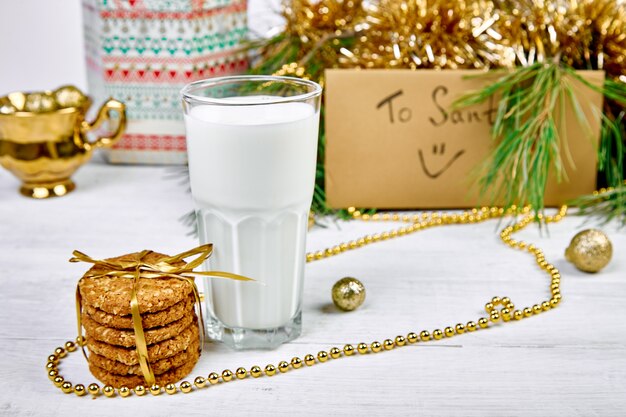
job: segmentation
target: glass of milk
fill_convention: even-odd
[[[205,268],[241,274],[257,282],[240,282],[219,278],[205,280],[205,292],[207,333],[212,339],[220,341],[236,349],[273,348],[300,335],[306,234],[315,181],[321,87],[314,82],[288,77],[264,76],[231,76],[198,81],[185,86],[181,92],[184,110],[192,196],[196,207],[200,243],[214,243],[214,252]]]

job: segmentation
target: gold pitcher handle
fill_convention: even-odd
[[[86,141],[85,146],[87,149],[112,146],[122,135],[126,127],[126,116],[125,105],[121,102],[112,98],[110,98],[99,110],[96,119],[91,123],[84,121],[82,127],[84,132],[91,131],[99,128],[105,120],[106,121],[111,120],[111,112],[117,113],[119,117],[119,122],[116,129],[110,135],[97,138],[95,141],[91,142]]]

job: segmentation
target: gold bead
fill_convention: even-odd
[[[478,324],[480,328],[487,328],[488,326],[488,319],[483,317],[478,320]]]
[[[213,385],[218,383],[219,381],[219,374],[213,372],[208,375],[208,381]]]
[[[161,386],[157,384],[153,384],[149,389],[150,393],[155,396],[157,396],[161,394]]]
[[[407,341],[412,344],[418,342],[419,338],[419,337],[416,333],[412,332],[410,332],[407,336]]]
[[[233,372],[228,369],[227,369],[222,372],[222,378],[224,382],[228,382],[232,380],[233,378]]]
[[[189,393],[193,390],[193,386],[190,382],[186,381],[184,381],[180,383],[180,388],[181,392],[186,393],[184,394]]]
[[[381,351],[382,350],[382,346],[380,342],[376,341],[375,341],[373,342],[372,342],[370,347],[372,351],[372,352],[376,353]]]
[[[395,339],[395,344],[398,346],[403,346],[406,344],[406,340],[404,336],[398,335]]]
[[[542,302],[541,306],[543,310],[543,311],[547,311],[551,309],[550,303],[549,301],[545,301],[543,302]]]
[[[539,314],[543,311],[541,306],[537,304],[534,304],[532,308],[534,314]]]
[[[594,273],[599,271],[605,267],[611,260],[613,251],[611,242],[606,234],[599,230],[593,229],[588,229],[578,233],[574,236],[565,252],[565,256],[568,261],[572,263],[580,270],[585,272]]]
[[[395,342],[391,339],[387,339],[383,341],[383,346],[385,350],[392,350],[395,346]]]
[[[137,385],[134,389],[134,393],[138,396],[144,396],[147,392],[145,386],[141,385]]]
[[[362,305],[366,297],[366,291],[364,286],[358,279],[351,277],[344,277],[336,282],[333,286],[331,292],[333,303],[340,309],[344,311],[352,311]]]
[[[204,377],[200,376],[199,376],[194,379],[194,385],[198,388],[203,388],[206,386],[207,382],[207,381]]]
[[[53,369],[48,371],[48,376],[51,381],[56,377],[60,374],[59,373],[57,369]]]
[[[354,354],[355,350],[355,349],[352,345],[348,344],[346,345],[345,345],[343,349],[344,353],[346,356],[350,356]]]
[[[500,312],[501,317],[503,321],[507,322],[510,321],[511,317],[511,311],[508,309],[507,308],[503,308]]]
[[[304,356],[304,361],[307,366],[311,366],[315,364],[315,358],[312,354],[308,354]]]
[[[490,302],[489,302],[485,304],[485,308],[484,308],[487,313],[489,313],[494,309],[494,305]]]
[[[62,358],[66,357],[67,354],[66,350],[62,347],[58,347],[54,350],[54,354],[59,358]]]
[[[99,385],[96,383],[92,383],[88,385],[87,389],[88,393],[94,396],[96,396],[100,394],[101,393]]]
[[[131,391],[127,386],[123,386],[119,388],[118,391],[121,397],[127,397],[131,395]]]
[[[59,360],[59,358],[54,354],[48,356],[47,362],[52,362],[56,364],[58,364]]]
[[[46,370],[53,370],[57,369],[57,364],[54,362],[47,362],[46,366]]]
[[[244,379],[246,378],[248,374],[246,369],[244,367],[240,367],[236,369],[235,374],[236,378],[239,379]]]
[[[61,388],[62,392],[68,394],[72,392],[73,392],[73,388],[72,383],[68,381],[64,381],[61,386]]]
[[[302,367],[302,360],[298,357],[293,357],[291,360],[291,365],[294,369],[298,369]]]
[[[510,302],[506,304],[505,307],[506,308],[512,311],[515,310],[515,305],[512,303]]]
[[[319,351],[317,355],[317,359],[321,362],[326,362],[328,359],[328,353],[325,351]]]
[[[278,369],[281,373],[285,373],[288,372],[289,368],[289,362],[285,361],[281,361],[278,365]]]
[[[500,321],[500,313],[497,311],[495,310],[491,312],[490,316],[490,320],[495,323]]]
[[[521,320],[524,316],[523,312],[519,310],[514,310],[513,315],[514,319],[519,320]]]
[[[430,334],[428,331],[424,330],[420,332],[420,339],[425,342],[430,340]]]
[[[172,395],[177,393],[177,387],[172,383],[168,383],[170,384],[166,384],[164,388],[165,392],[169,395]]]
[[[65,349],[69,352],[74,352],[76,349],[76,345],[73,341],[69,341],[65,343]]]
[[[113,386],[109,385],[105,385],[102,390],[103,394],[107,397],[114,397],[115,395],[115,390]]]
[[[506,297],[502,297],[501,300],[500,299],[502,305],[505,306],[511,302],[510,298],[505,296]]]
[[[257,378],[261,376],[262,375],[262,371],[260,367],[258,366],[252,366],[250,370],[250,374],[253,378]]]
[[[559,302],[559,301],[553,298],[553,299],[550,300],[551,309],[552,308],[556,308],[558,306]]]
[[[84,385],[82,384],[77,384],[74,388],[74,393],[78,396],[83,396],[87,393]]]
[[[340,357],[341,355],[341,351],[339,348],[335,347],[334,347],[330,349],[329,353],[331,357],[331,358],[336,359]]]
[[[471,321],[469,321],[468,323],[467,321],[466,327],[467,331],[472,332],[476,330],[477,326],[475,322]],[[457,332],[458,334],[458,330],[457,328]]]
[[[64,379],[62,376],[58,375],[53,380],[54,385],[58,387],[61,387],[64,381]]]
[[[532,316],[533,312],[531,308],[529,307],[527,307],[523,309],[523,313],[525,317],[529,317]]]
[[[268,376],[272,376],[276,374],[276,368],[274,365],[270,364],[268,364],[265,368],[265,374]]]
[[[357,346],[357,349],[360,354],[364,354],[368,352],[369,348],[367,344],[363,343],[359,343]]]
[[[495,305],[499,305],[501,302],[501,298],[497,296],[494,296],[492,299],[491,303],[495,306]]]
[[[446,337],[453,337],[455,334],[455,332],[453,328],[448,326],[444,329],[444,333]]]
[[[439,329],[435,329],[433,332],[433,338],[436,340],[441,340],[444,336],[443,331]]]

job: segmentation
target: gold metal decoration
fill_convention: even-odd
[[[376,354],[419,343],[428,343],[477,331],[483,331],[493,325],[498,325],[527,319],[554,309],[562,302],[560,287],[561,276],[558,269],[546,260],[544,252],[533,244],[514,239],[513,235],[534,222],[530,207],[523,207],[523,217],[501,231],[500,238],[507,247],[529,253],[538,266],[550,279],[549,298],[525,308],[517,307],[509,297],[494,296],[484,306],[486,315],[477,319],[432,330],[413,331],[395,337],[369,343],[347,344],[342,348],[335,346],[326,351],[322,350],[315,355],[309,354],[278,362],[278,366],[270,363],[263,368],[257,365],[248,368],[238,367],[234,379],[231,371],[227,369],[220,374],[216,372],[209,373],[207,378],[199,376],[194,379],[195,389],[188,380],[180,382],[178,388],[184,393],[200,390],[212,385],[251,378],[269,377],[303,368],[303,364],[308,367],[345,357]],[[351,216],[355,219],[366,221],[403,222],[402,227],[381,233],[371,234],[332,246],[324,250],[307,254],[307,262],[313,262],[382,241],[408,235],[437,226],[481,223],[493,219],[516,216],[518,210],[495,207],[483,207],[459,213],[442,213],[434,212],[411,215],[403,215],[391,213],[364,214],[354,208],[350,209]],[[69,340],[64,346],[56,348],[46,364],[46,373],[53,384],[67,394],[73,393],[79,397],[83,397],[83,390],[69,389],[71,383],[64,388],[65,378],[58,373],[62,360],[68,353],[77,350],[75,345],[84,346],[86,340],[79,336],[75,342]],[[88,384],[88,390],[93,399],[103,393],[107,397],[113,397],[118,393],[122,396],[134,394],[138,396],[144,396],[149,392],[153,395],[160,395],[161,388],[143,386],[114,388],[110,386],[100,388],[97,383]],[[557,223],[567,214],[567,206],[562,206],[556,214],[542,218],[547,223]]]
[[[335,283],[332,288],[332,299],[335,306],[344,311],[350,311],[354,310],[363,304],[366,296],[366,291],[364,286],[358,279],[351,277],[344,277]]]
[[[91,123],[85,120],[85,116],[92,103],[90,99],[74,86],[65,86],[53,91],[30,93],[16,92],[0,98],[0,164],[10,171],[23,182],[19,191],[25,196],[40,199],[64,195],[75,189],[75,183],[69,178],[79,167],[90,159],[93,149],[113,145],[121,136],[126,126],[125,104],[111,98],[101,107],[95,120]],[[99,129],[103,122],[111,120],[114,113],[117,117],[116,128],[107,135],[99,137],[94,142],[88,139],[88,133]]]
[[[573,237],[569,246],[565,252],[566,259],[572,263],[580,270],[585,272],[594,273],[599,271],[605,267],[610,261],[612,256],[612,245],[610,240],[602,231],[594,229],[587,229],[578,233]]]

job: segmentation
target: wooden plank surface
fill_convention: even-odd
[[[113,166],[92,161],[75,176],[79,189],[64,198],[42,201],[29,200],[16,194],[17,181],[4,170],[0,174],[0,416],[240,415],[364,415],[535,416],[621,416],[626,406],[626,262],[622,259],[626,245],[626,232],[607,227],[614,244],[615,258],[606,270],[594,276],[581,273],[565,262],[562,254],[571,237],[585,226],[580,218],[568,218],[542,235],[534,227],[518,235],[543,247],[547,258],[562,271],[563,303],[555,310],[533,318],[437,342],[414,345],[389,352],[346,358],[279,375],[223,384],[193,394],[144,398],[90,399],[61,394],[46,377],[44,361],[56,346],[75,337],[74,285],[86,267],[66,262],[75,248],[95,257],[106,257],[146,248],[173,254],[198,244],[177,219],[191,208],[191,198],[165,168]],[[510,296],[519,308],[544,300],[548,294],[548,277],[539,271],[529,255],[505,248],[497,239],[497,221],[483,224],[437,228],[381,243],[307,266],[304,308],[304,333],[300,338],[273,351],[234,352],[218,344],[209,344],[190,377],[242,366],[273,363],[347,343],[369,342],[424,329],[435,329],[482,317],[484,303],[495,295]],[[332,221],[327,228],[316,227],[309,233],[308,250],[315,250],[371,232],[385,230],[390,225]],[[340,313],[331,306],[330,289],[335,280],[347,275],[361,278],[367,289],[367,301],[353,313]],[[81,356],[75,353],[63,362],[62,374],[75,384],[93,381]]]

